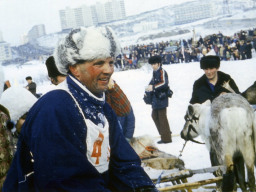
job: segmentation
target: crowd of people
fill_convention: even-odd
[[[252,58],[252,49],[256,49],[256,28],[247,31],[243,30],[236,33],[232,36],[225,36],[220,32],[216,34],[209,35],[203,38],[201,35],[197,42],[191,38],[187,40],[184,39],[177,41],[172,40],[163,42],[127,46],[123,48],[123,54],[118,56],[115,66],[120,69],[125,69],[138,68],[139,62],[145,62],[150,56],[155,55],[161,55],[164,64],[168,64],[187,63],[194,61],[198,61],[210,51],[214,50],[216,54],[224,61],[231,60],[241,60],[248,59]]]

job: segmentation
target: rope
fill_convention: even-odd
[[[183,145],[183,146],[182,150],[181,150],[179,155],[178,158],[179,160],[182,155],[182,152],[183,152],[187,142],[187,139]]]

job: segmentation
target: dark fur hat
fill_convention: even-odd
[[[209,56],[205,56],[201,58],[200,63],[200,67],[201,69],[214,68],[219,68],[220,66],[220,57],[215,55],[207,55]]]
[[[31,76],[27,76],[26,79],[27,80],[32,80],[32,77]]]
[[[61,76],[65,76],[59,72],[56,66],[55,61],[53,56],[51,56],[46,60],[46,64],[45,62],[47,68],[48,74],[48,76],[54,78],[61,75]]]
[[[161,60],[161,56],[157,55],[153,56],[148,59],[148,63],[152,65],[152,64],[159,63],[161,64],[162,58]]]

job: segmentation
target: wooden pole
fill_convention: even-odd
[[[214,178],[205,180],[197,181],[192,183],[188,183],[172,186],[170,186],[162,188],[158,188],[159,191],[169,191],[182,189],[191,188],[195,188],[195,189],[200,187],[204,185],[210,184],[218,182],[222,180],[222,177],[216,177]]]

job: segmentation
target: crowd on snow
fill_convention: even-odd
[[[193,41],[193,37],[187,40],[184,39],[177,41],[172,40],[168,41],[164,41],[156,43],[131,45],[123,48],[123,54],[118,56],[116,60],[116,67],[120,69],[125,69],[138,68],[139,61],[147,61],[148,58],[153,55],[161,55],[164,64],[168,64],[187,63],[194,61],[198,61],[211,50],[215,51],[216,55],[220,56],[221,60],[243,60],[252,58],[252,51],[253,47],[256,51],[256,28],[255,28],[251,30],[242,30],[232,36],[226,36],[221,33],[209,35],[204,37],[204,39],[201,35],[198,41]]]

